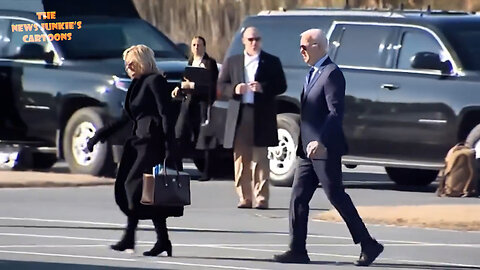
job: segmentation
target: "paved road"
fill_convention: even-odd
[[[271,261],[272,255],[287,249],[288,211],[289,188],[271,188],[271,210],[248,210],[235,208],[236,202],[231,180],[217,180],[207,182],[192,181],[192,206],[186,208],[185,217],[168,219],[173,247],[173,257],[146,258],[140,254],[153,245],[155,237],[150,221],[143,221],[137,235],[137,246],[135,254],[113,252],[107,246],[120,239],[125,219],[114,204],[112,186],[73,188],[46,188],[0,189],[0,269],[71,269],[75,270],[86,269],[257,269],[356,269],[351,263],[358,257],[359,247],[352,244],[346,226],[342,223],[310,222],[308,248],[312,261],[310,265],[282,265]],[[371,233],[386,245],[385,251],[374,266],[378,269],[480,269],[480,233],[370,225]],[[383,205],[453,203],[433,195],[434,185],[418,191],[396,189],[388,180],[381,169],[361,168],[354,171],[346,170],[344,175],[350,195],[357,205]],[[312,202],[313,214],[326,210],[331,207],[319,189]],[[478,199],[462,199],[461,203],[478,203]]]

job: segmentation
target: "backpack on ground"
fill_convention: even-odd
[[[445,167],[439,172],[439,185],[437,191],[437,196],[460,197],[470,197],[477,196],[478,192],[477,164],[475,150],[461,143],[459,143],[450,149],[445,158]]]

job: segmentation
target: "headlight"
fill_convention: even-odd
[[[113,83],[115,87],[121,90],[126,91],[127,91],[130,85],[132,80],[130,79],[124,78],[120,78],[116,76],[113,76]]]

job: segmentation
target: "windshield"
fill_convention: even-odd
[[[451,43],[458,55],[463,66],[464,70],[480,70],[480,22],[476,23],[472,23],[467,25],[459,25],[457,24],[453,27],[449,27],[446,29],[445,34]]]
[[[143,21],[134,19],[136,20],[121,20],[104,22],[83,20],[82,28],[72,32],[71,40],[65,41],[61,41],[60,49],[66,59],[84,59],[121,58],[124,50],[133,45],[142,44],[146,45],[152,49],[155,53],[155,57],[162,58],[184,58],[171,41],[159,31],[154,28]]]

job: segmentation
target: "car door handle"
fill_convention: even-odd
[[[398,85],[390,84],[382,84],[381,87],[382,89],[391,90],[395,90],[399,88],[399,86]]]

